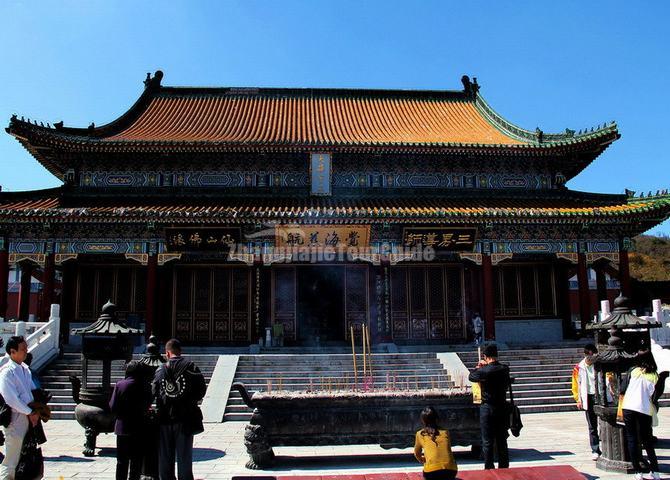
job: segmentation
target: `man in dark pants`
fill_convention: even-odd
[[[167,342],[165,347],[168,362],[157,369],[154,379],[153,390],[156,397],[157,411],[160,428],[159,467],[159,480],[174,480],[175,458],[176,453],[178,480],[193,480],[192,464],[193,436],[204,431],[202,413],[197,403],[205,396],[206,385],[203,375],[195,364],[181,356],[181,344],[176,338]]]
[[[598,424],[597,417],[594,410],[596,386],[595,375],[593,364],[597,350],[596,346],[592,344],[588,344],[584,346],[584,357],[573,369],[571,387],[572,393],[577,405],[577,408],[585,411],[586,418],[589,432],[589,442],[592,453],[592,460],[596,461],[600,457],[601,451],[599,446],[600,442],[598,431]]]
[[[480,422],[482,438],[482,447],[485,463],[485,469],[494,469],[494,447],[497,447],[499,468],[509,468],[509,456],[507,442],[508,433],[506,401],[506,394],[511,382],[508,366],[497,362],[498,352],[496,345],[488,345],[484,348],[483,359],[479,361],[474,371],[470,373],[469,378],[470,382],[480,382],[482,401],[480,408]]]

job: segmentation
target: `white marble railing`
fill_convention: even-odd
[[[48,322],[22,322],[24,321],[0,323],[0,336],[6,344],[7,340],[12,336],[23,336],[26,340],[28,347],[28,351],[33,354],[32,370],[37,371],[47,364],[57,356],[59,352],[60,314],[60,306],[56,304],[52,304],[50,317]],[[4,366],[9,360],[8,354],[4,354],[0,359],[0,367]]]

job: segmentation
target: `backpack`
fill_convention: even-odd
[[[185,374],[188,367],[188,363],[184,361],[178,371],[166,364],[162,367],[165,373],[160,381],[159,395],[161,400],[164,405],[169,406],[177,403],[181,403],[187,399],[188,391],[189,389],[186,374]]]

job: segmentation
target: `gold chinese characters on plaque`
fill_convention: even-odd
[[[403,232],[403,247],[410,248],[421,246],[425,248],[429,247],[437,251],[450,251],[473,252],[475,244],[476,228],[451,228],[416,227],[412,228],[405,228]]]
[[[369,236],[370,230],[369,226],[297,225],[280,225],[275,227],[275,247],[316,248],[323,248],[328,247],[336,249],[345,248],[360,248],[369,246]]]

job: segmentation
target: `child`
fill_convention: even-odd
[[[424,427],[416,433],[415,441],[414,454],[418,461],[423,464],[423,475],[426,480],[450,480],[456,478],[457,470],[457,466],[451,448],[451,444],[448,431],[442,428],[438,425],[438,413],[430,406],[425,408],[421,413],[421,420]]]

